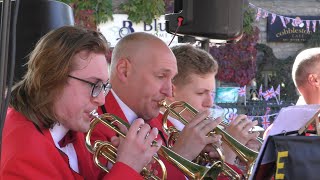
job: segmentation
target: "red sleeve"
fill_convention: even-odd
[[[131,179],[134,180],[143,180],[143,177],[138,173],[130,167],[124,163],[118,162],[114,164],[110,171],[103,179],[106,180],[110,179],[115,180]]]

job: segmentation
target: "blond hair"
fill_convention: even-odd
[[[184,84],[188,83],[190,79],[189,78],[190,74],[206,75],[210,73],[214,73],[216,74],[218,70],[218,65],[216,60],[207,52],[201,49],[195,47],[189,44],[184,44],[182,45],[178,45],[171,48],[171,49],[175,56],[177,60],[178,74],[174,77],[173,82],[173,84],[177,85]]]

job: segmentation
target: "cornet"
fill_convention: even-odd
[[[168,116],[172,113],[179,121],[185,125],[189,123],[181,114],[186,110],[195,116],[199,112],[189,104],[185,102],[181,101],[177,101],[167,105],[165,101],[161,101],[160,104],[162,106],[166,109],[163,115],[163,127],[165,131],[169,134],[169,140],[168,144],[172,144],[174,143],[169,141],[176,140],[178,135],[178,131],[173,127],[168,127],[167,122]],[[218,126],[208,134],[212,134],[216,133],[221,135],[224,142],[237,154],[239,158],[245,162],[248,170],[246,174],[247,178],[251,174],[254,163],[258,154],[259,153],[248,148],[239,142],[221,128]],[[241,179],[240,175],[233,170],[226,164],[224,162],[223,169],[223,173],[229,176],[234,179]],[[198,159],[208,161],[208,156],[202,153]],[[176,108],[183,108],[178,113]],[[221,156],[221,161],[223,161],[223,156]],[[213,162],[216,160],[211,160],[209,161]],[[202,164],[204,162],[198,162]],[[219,154],[219,150],[217,150]]]
[[[86,136],[86,146],[88,150],[92,153],[93,153],[93,159],[95,164],[100,168],[106,172],[109,173],[108,169],[105,165],[100,162],[99,157],[101,156],[108,160],[113,164],[116,162],[117,153],[117,149],[111,143],[106,141],[96,140],[92,146],[91,141],[91,134],[95,127],[98,123],[102,123],[107,126],[114,130],[120,135],[125,138],[125,135],[118,129],[116,127],[113,123],[123,121],[118,119],[117,117],[110,114],[104,114],[100,116],[94,111],[90,114],[94,117],[94,119],[90,124],[90,128]],[[159,164],[161,169],[163,173],[162,177],[160,178],[156,176],[145,167],[143,169],[140,174],[146,179],[162,180],[166,180],[167,178],[167,172],[165,166],[161,160],[157,157],[153,155],[153,159]],[[128,128],[129,128],[128,124],[123,124]]]
[[[99,160],[100,156],[104,157],[112,163],[115,163],[117,154],[116,153],[116,148],[108,142],[101,141],[99,140],[95,141],[93,145],[91,143],[91,134],[97,124],[100,123],[110,128],[122,137],[126,136],[113,124],[116,123],[122,124],[129,128],[128,124],[118,117],[114,115],[106,113],[107,114],[98,115],[95,113],[91,113],[95,117],[90,125],[90,128],[86,136],[86,146],[90,152],[94,154],[94,161],[96,165],[108,173],[109,171]],[[182,157],[174,152],[170,149],[162,145],[158,152],[158,154],[164,157],[168,161],[172,164],[176,166],[182,173],[190,179],[216,179],[221,171],[222,167],[222,162],[218,161],[214,163],[209,167],[199,165],[188,160]],[[146,179],[161,179],[151,173],[147,168],[143,168],[141,175]],[[160,164],[163,174],[162,180],[166,179],[166,169],[162,161],[158,157],[154,156],[154,159]]]

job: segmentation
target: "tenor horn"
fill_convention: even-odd
[[[124,124],[127,128],[131,127],[127,123],[120,118],[112,114],[107,113],[100,115],[95,114],[97,113],[91,113],[94,117],[90,124],[90,128],[86,136],[86,146],[89,151],[94,154],[94,161],[96,165],[105,171],[109,172],[108,168],[99,161],[99,157],[102,157],[108,160],[112,163],[115,163],[117,154],[117,149],[108,142],[97,140],[91,145],[91,136],[92,132],[97,124],[100,123],[110,128],[122,137],[126,136],[121,132],[119,128],[114,125],[114,123]],[[222,162],[218,161],[214,163],[209,167],[199,165],[188,160],[182,157],[170,149],[162,145],[158,152],[158,154],[165,158],[168,161],[175,166],[186,176],[190,179],[217,179],[218,176],[222,169]],[[143,168],[141,175],[146,179],[160,179],[156,176],[151,173],[147,168]],[[162,180],[166,179],[166,171],[165,167],[162,162],[157,156],[152,157],[159,163],[163,172]],[[153,142],[156,143],[156,141]]]
[[[163,115],[163,127],[165,131],[169,134],[169,140],[168,144],[173,144],[172,141],[176,140],[179,133],[174,127],[168,127],[167,122],[168,116],[172,113],[179,121],[185,125],[189,123],[182,115],[183,112],[186,111],[190,112],[194,117],[198,112],[198,111],[188,103],[182,101],[178,101],[174,102],[169,105],[168,106],[164,100],[160,102],[161,106],[165,108]],[[218,126],[208,134],[219,134],[222,136],[222,140],[237,154],[240,159],[244,161],[247,167],[247,171],[245,175],[249,177],[252,171],[253,166],[256,159],[258,155],[258,152],[250,149],[244,145],[239,142],[229,134],[222,129]],[[223,163],[223,168],[222,173],[229,176],[234,179],[241,179],[240,175],[237,173],[225,163]],[[208,161],[208,156],[203,153],[199,155],[198,159]],[[223,156],[219,156],[222,158],[219,160],[223,162]],[[216,160],[210,159],[210,162],[214,162]],[[181,108],[181,110],[177,111],[176,108]],[[218,154],[220,154],[219,152],[218,150]]]

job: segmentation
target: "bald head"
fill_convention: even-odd
[[[111,63],[111,74],[113,74],[112,71],[113,72],[118,61],[123,58],[126,58],[132,61],[140,61],[140,63],[144,63],[142,62],[141,61],[145,58],[137,58],[137,56],[140,56],[144,54],[142,53],[149,53],[148,50],[155,51],[160,48],[169,50],[168,46],[160,39],[157,37],[151,34],[142,32],[136,32],[131,34],[130,34],[121,39],[116,45],[112,53]]]
[[[308,76],[311,74],[320,74],[319,72],[320,64],[320,48],[311,48],[303,51],[298,54],[293,65],[292,72],[292,77],[296,87],[298,87],[304,85],[307,81]]]
[[[172,83],[171,81],[177,73],[177,64],[176,59],[170,48],[161,40],[157,37],[150,34],[138,32],[126,36],[118,42],[112,53],[110,81],[112,85],[113,92],[138,116],[146,120],[150,120],[158,115],[160,109],[159,102],[172,95]]]

